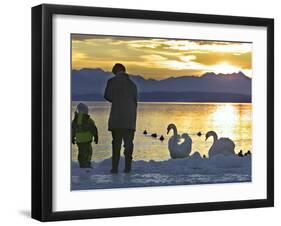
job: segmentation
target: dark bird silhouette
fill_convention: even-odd
[[[147,135],[147,131],[145,129],[143,132],[144,135]]]
[[[160,141],[164,141],[164,138],[162,134],[159,139]]]
[[[200,137],[202,134],[201,132],[198,132],[197,135],[198,136]]]
[[[150,135],[152,136],[150,137],[157,138],[157,134],[155,133],[154,133]]]
[[[243,157],[244,156],[242,152],[242,150],[240,150],[238,154],[239,157]]]
[[[251,151],[249,149],[244,155],[244,156],[251,155]]]
[[[204,153],[203,158],[206,158],[206,155]]]

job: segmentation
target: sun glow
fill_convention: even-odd
[[[218,74],[219,73],[225,74],[241,71],[241,68],[240,68],[236,66],[234,66],[226,62],[225,62],[218,64],[211,67],[213,70],[213,72]]]

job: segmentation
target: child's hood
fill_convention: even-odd
[[[77,106],[77,112],[79,113],[83,113],[88,114],[89,108],[88,110],[88,106],[82,103],[79,103]]]

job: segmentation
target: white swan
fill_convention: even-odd
[[[168,142],[168,147],[170,154],[171,158],[182,158],[189,157],[192,147],[192,140],[188,134],[186,133],[184,133],[180,136],[177,131],[175,124],[169,124],[167,128],[167,134],[169,134],[170,130],[173,130],[174,134],[170,138]],[[180,138],[184,139],[184,142],[180,143]]]
[[[235,155],[235,150],[234,152],[235,146],[235,145],[233,141],[231,139],[227,138],[222,138],[218,139],[217,133],[213,131],[209,131],[206,135],[206,140],[211,136],[213,136],[214,141],[210,149],[209,150],[209,158],[219,154],[227,156],[231,155]]]

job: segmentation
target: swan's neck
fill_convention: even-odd
[[[216,133],[214,133],[212,134],[214,142],[216,142],[218,139],[218,137]]]
[[[172,128],[174,133],[174,136],[178,137],[176,136],[178,136],[178,132],[176,127],[174,125]]]

